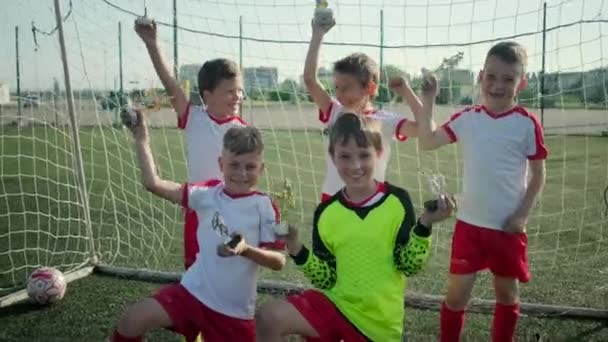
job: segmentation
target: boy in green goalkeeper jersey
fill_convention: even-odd
[[[381,135],[374,122],[346,112],[338,118],[330,133],[329,152],[345,186],[330,199],[320,204],[314,214],[313,224],[312,251],[301,244],[296,229],[292,226],[285,240],[289,253],[296,264],[317,289],[290,296],[285,300],[273,300],[263,304],[256,317],[258,341],[282,341],[286,335],[297,334],[319,341],[402,341],[404,310],[403,304],[407,278],[418,272],[428,260],[431,241],[431,225],[450,217],[455,205],[452,199],[444,196],[439,199],[437,211],[425,211],[417,221],[409,194],[406,190],[385,182],[378,182],[373,178],[376,162],[383,150]]]

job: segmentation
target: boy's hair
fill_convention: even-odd
[[[333,157],[335,150],[335,146],[338,144],[345,145],[350,139],[354,139],[357,145],[362,148],[373,146],[375,150],[379,152],[383,150],[382,141],[382,136],[377,122],[367,120],[356,114],[348,112],[340,114],[336,121],[331,127],[329,137],[329,146],[328,151]]]
[[[527,58],[528,60],[526,49],[520,44],[516,42],[512,41],[505,41],[496,44],[489,50],[487,54],[486,59],[492,56],[496,56],[504,62],[510,64],[520,64],[524,73],[527,66]]]
[[[233,60],[222,58],[210,60],[205,62],[198,72],[198,84],[199,92],[202,98],[204,90],[212,92],[218,85],[222,79],[232,79],[240,76],[240,71],[238,66]]]
[[[261,133],[257,128],[249,126],[243,127],[231,127],[225,134],[223,140],[223,149],[231,152],[237,155],[240,155],[250,153],[262,153],[264,149],[264,145]]]
[[[368,83],[371,81],[379,85],[379,68],[377,63],[369,56],[363,53],[354,53],[339,60],[334,63],[334,72],[353,75],[358,79],[363,87],[367,87]]]

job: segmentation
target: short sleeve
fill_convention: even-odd
[[[284,250],[284,243],[276,238],[274,227],[281,222],[281,215],[276,202],[267,196],[263,196],[260,205],[260,232],[259,247],[271,249]]]
[[[338,114],[342,111],[343,107],[337,100],[332,98],[332,99],[328,108],[324,109],[319,108],[319,115],[318,117],[320,122],[327,126],[331,125],[336,121]]]
[[[373,114],[372,115],[377,119],[381,121],[382,125],[382,133],[385,139],[395,139],[399,141],[406,141],[408,137],[399,133],[402,127],[408,120],[406,117],[389,112],[380,111]]]
[[[442,128],[446,133],[449,137],[451,143],[458,141],[458,137],[461,135],[463,128],[466,116],[466,111],[464,111],[453,114],[447,122],[442,125]]]
[[[187,183],[183,185],[182,206],[185,208],[196,210],[201,209],[205,207],[210,205],[211,201],[213,201],[213,194],[215,189],[221,184],[220,180],[213,179],[204,182],[196,183]]]
[[[177,124],[178,128],[183,130],[186,128],[189,116],[190,116],[190,112],[191,108],[192,107],[190,102],[189,102],[185,110],[185,114],[184,112],[182,116],[180,112],[178,116],[178,120]]]
[[[548,152],[544,142],[544,135],[542,127],[537,119],[534,115],[530,114],[528,117],[532,122],[532,126],[530,127],[527,139],[526,153],[528,160],[541,160],[547,158]]]

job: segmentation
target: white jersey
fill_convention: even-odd
[[[199,182],[211,179],[221,179],[222,175],[219,166],[218,160],[221,155],[223,144],[223,137],[227,130],[234,126],[241,127],[247,125],[239,116],[233,116],[219,119],[206,111],[205,107],[200,106],[196,106],[189,104],[183,119],[178,121],[178,127],[184,130],[186,140],[187,158],[188,178],[189,182]]]
[[[232,195],[226,192],[223,182],[213,180],[202,183],[184,185],[183,206],[196,212],[199,221],[196,236],[200,249],[193,264],[183,275],[181,283],[193,296],[210,308],[225,315],[241,319],[253,319],[257,292],[256,286],[258,264],[242,256],[223,257],[217,256],[217,247],[226,240],[216,232],[223,231],[229,236],[236,232],[241,233],[248,245],[272,248],[281,248],[281,243],[276,240],[273,226],[280,221],[280,213],[269,196],[258,192],[242,195]]]
[[[393,138],[401,141],[407,140],[407,137],[399,133],[401,127],[407,120],[406,118],[383,110],[375,110],[377,111],[364,112],[363,115],[370,119],[379,121],[381,123],[383,151],[377,162],[374,178],[379,182],[385,182],[386,169],[391,152],[391,141]],[[326,158],[327,170],[322,189],[322,193],[326,196],[332,196],[345,185],[339,175],[327,148],[328,139],[326,139]],[[329,108],[325,111],[319,110],[319,119],[328,129],[334,124],[344,108],[338,101],[332,100]]]
[[[505,113],[493,114],[483,106],[473,106],[453,115],[443,127],[452,142],[459,142],[462,147],[464,163],[462,194],[459,198],[457,218],[471,224],[486,228],[501,230],[508,217],[516,211],[527,189],[527,178],[528,160],[546,159],[548,153],[544,143],[542,128],[535,116],[522,107],[518,106]]]

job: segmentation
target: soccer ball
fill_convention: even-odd
[[[37,303],[42,305],[56,302],[62,299],[66,290],[66,281],[62,273],[57,269],[50,267],[42,267],[33,271],[29,277],[27,283],[27,293],[30,298]]]

